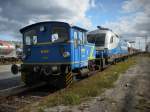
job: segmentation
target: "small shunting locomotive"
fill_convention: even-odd
[[[93,66],[95,66],[95,59],[96,53],[95,44],[93,43],[88,43],[87,38],[86,30],[77,26],[72,26],[67,23],[63,22],[53,21],[50,21],[46,22],[42,22],[34,24],[27,26],[20,30],[23,36],[23,63],[19,68],[17,65],[13,65],[11,69],[13,74],[17,74],[19,70],[23,81],[26,85],[30,85],[44,81],[54,86],[62,88],[67,86],[71,84],[74,79],[77,78],[85,77],[89,71],[89,70],[93,70]],[[77,74],[75,75],[72,74]]]

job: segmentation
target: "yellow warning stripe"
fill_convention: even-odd
[[[70,85],[72,82],[72,80],[70,80],[66,82],[66,85]]]
[[[70,84],[71,86],[72,81],[71,81],[67,83],[66,84],[67,88]]]
[[[70,81],[68,80],[73,79],[71,74],[66,80],[66,81]]]
[[[67,74],[66,77],[66,86],[68,86],[72,83],[73,79],[73,77],[71,73],[71,72]]]
[[[94,55],[94,48],[96,47],[92,46],[91,49],[90,54],[88,58],[90,60],[94,59],[93,53]]]
[[[71,85],[72,81],[70,81],[66,83],[66,85],[67,87]]]
[[[70,75],[66,77],[66,81],[71,80],[69,79],[73,79],[72,74],[71,73]]]
[[[67,79],[71,74],[71,72],[67,74],[66,77]]]
[[[67,79],[66,78],[66,82],[67,82],[71,80],[73,80],[73,78],[71,77]]]

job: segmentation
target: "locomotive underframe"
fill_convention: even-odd
[[[41,81],[45,81],[49,84],[56,87],[60,88],[65,87],[69,85],[70,85],[73,80],[72,72],[70,66],[71,65],[47,65],[37,64],[39,65],[35,64],[22,64],[21,67],[21,77],[24,83],[28,85],[32,85],[36,83],[39,83]]]
[[[73,80],[73,78],[82,78],[87,77],[90,70],[92,71],[96,69],[101,69],[100,65],[102,65],[99,63],[103,63],[100,61],[96,66],[96,61],[94,60],[90,60],[88,65],[89,66],[78,69],[76,69],[72,70],[70,64],[53,65],[47,64],[22,64],[20,69],[21,73],[21,77],[23,81],[26,85],[31,85],[35,83],[39,83],[41,81],[46,81],[47,83],[56,87],[65,87],[71,84]],[[73,77],[73,73],[77,75],[75,75]]]

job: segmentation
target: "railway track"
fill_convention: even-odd
[[[0,91],[0,112],[15,112],[27,105],[32,104],[34,102],[39,101],[44,98],[44,97],[53,93],[56,91],[54,88],[50,88],[50,87],[45,85],[47,84],[43,82],[42,83],[32,86],[33,87],[28,87],[24,85],[19,86],[10,88],[9,89],[1,90]],[[90,72],[89,71],[88,76],[92,76],[90,75],[95,74],[100,71],[97,70],[95,71]],[[104,70],[110,66],[110,65],[106,66],[105,66]],[[77,81],[79,81],[78,79]]]
[[[10,96],[21,93],[27,91],[34,89],[38,87],[40,87],[46,84],[47,83],[41,82],[43,83],[40,83],[30,87],[28,87],[24,85],[14,87],[2,90],[0,90],[0,99],[2,97],[6,97]]]
[[[0,107],[0,112],[15,112],[27,105],[29,104],[33,104],[31,103],[38,101],[44,97],[36,96],[32,96],[28,95],[30,96],[14,96],[8,97],[5,99],[1,100]]]
[[[36,85],[35,85],[31,87],[27,87],[23,85],[7,89],[3,90],[0,91],[0,112],[15,112],[21,108],[22,108],[27,105],[30,104],[34,103],[33,102],[41,100],[44,96],[46,96],[52,92],[45,88],[48,88],[44,86],[46,86],[46,83],[41,83]]]

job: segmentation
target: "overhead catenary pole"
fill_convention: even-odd
[[[145,50],[146,52],[147,41],[148,37],[146,35],[145,37]]]
[[[139,51],[140,49],[140,38],[139,40]]]

